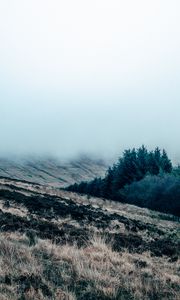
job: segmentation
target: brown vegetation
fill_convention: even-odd
[[[21,190],[7,185],[1,185],[0,194],[0,226],[1,230],[0,237],[0,300],[84,300],[113,300],[133,299],[137,300],[176,299],[180,299],[180,259],[179,224],[169,215],[159,214],[146,209],[141,209],[133,206],[110,202],[95,198],[88,199],[83,196],[56,190],[43,192],[43,187],[39,186],[37,193],[36,186],[29,191],[27,187]]]

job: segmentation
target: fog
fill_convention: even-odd
[[[180,161],[179,149],[180,145],[179,133],[180,123],[179,113],[180,105],[180,1],[154,0],[150,1],[93,0],[89,1],[79,0],[74,1],[46,0],[16,0],[0,1],[0,112],[0,156],[19,155],[53,155],[61,157],[68,157],[83,153],[101,156],[112,157],[116,155],[126,148],[139,146],[145,144],[149,149],[158,146],[166,149],[173,161]]]

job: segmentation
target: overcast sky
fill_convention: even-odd
[[[129,147],[137,147],[143,144],[151,148],[157,145],[166,148],[174,160],[180,159],[180,140],[179,136],[180,122],[180,0],[174,0],[93,0],[89,1],[85,0],[0,0],[0,142],[0,154],[52,154],[62,156],[75,155],[79,153],[91,153],[101,155],[114,155]]]

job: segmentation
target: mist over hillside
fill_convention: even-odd
[[[32,158],[17,159],[9,158],[0,158],[0,176],[14,179],[23,180],[40,184],[53,186],[56,187],[63,187],[76,182],[80,182],[84,180],[90,181],[97,176],[104,176],[108,165],[104,160],[95,158],[91,158],[84,155],[77,158],[66,160],[61,160],[57,158],[52,157],[44,158]]]
[[[0,300],[180,300],[180,137],[180,0],[123,1],[115,0],[69,0],[65,1],[53,0],[13,1],[0,1],[0,225]]]

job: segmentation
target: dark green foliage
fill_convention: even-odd
[[[180,209],[179,205],[180,193],[179,179],[180,173],[180,166],[174,170],[165,150],[160,150],[157,146],[154,151],[149,151],[143,146],[137,149],[129,149],[124,151],[122,157],[119,158],[118,162],[108,169],[105,178],[96,178],[90,182],[84,182],[70,186],[66,189],[68,190],[81,193],[85,193],[93,196],[102,197],[118,201],[131,203],[137,205],[177,215],[180,215]],[[172,173],[172,170],[174,175],[165,176]]]
[[[178,177],[179,177],[180,180],[180,165],[179,165],[173,169],[173,174]]]
[[[142,179],[148,174],[154,175],[158,175],[160,172],[171,173],[172,169],[172,165],[164,149],[161,153],[161,151],[158,147],[153,151],[149,151],[143,146],[138,149],[125,150],[122,157],[120,157],[116,165],[115,163],[112,168],[109,168],[104,179],[96,178],[90,182],[82,182],[79,184],[75,184],[67,188],[69,190],[81,193],[86,193],[95,196],[99,196],[116,200],[118,198],[119,200],[119,192],[125,185],[130,184],[135,181],[138,181]]]
[[[158,175],[160,171],[160,162],[158,158],[156,157],[155,152],[153,153],[154,152],[150,152],[148,156],[148,170],[150,174],[154,175]]]
[[[172,171],[172,165],[170,160],[167,155],[166,151],[163,149],[163,152],[161,158],[161,166],[163,171],[167,173],[171,173]]]
[[[109,167],[109,168],[107,172],[106,176],[101,182],[101,186],[102,196],[108,199],[109,198],[110,198],[112,194],[112,190],[113,176],[113,169]]]
[[[138,149],[137,150],[137,162],[139,173],[139,175],[142,179],[148,171],[148,152],[144,145]]]
[[[165,213],[170,213],[175,215],[180,216],[180,180],[173,175],[167,174],[163,174],[156,176],[147,176],[139,182],[135,182],[130,185],[125,186],[120,192],[122,197],[124,198],[124,201],[130,204],[134,204],[142,207],[146,207],[155,210],[161,211]]]

